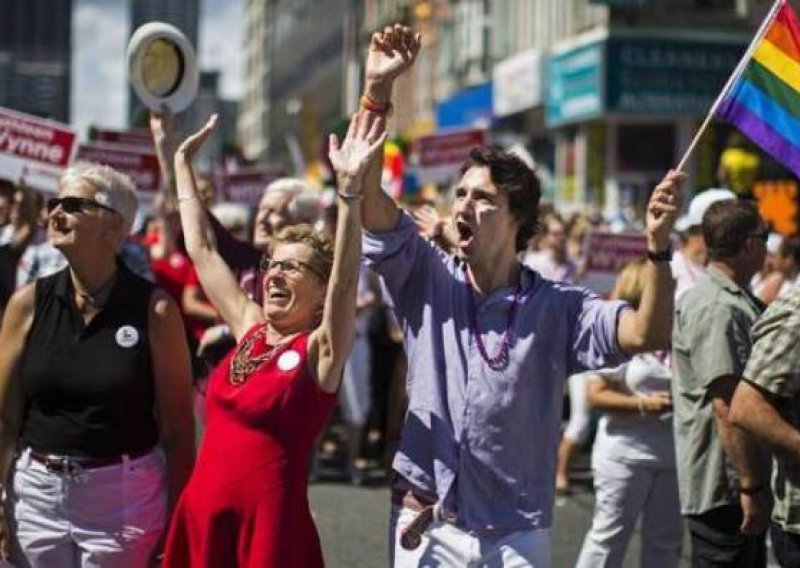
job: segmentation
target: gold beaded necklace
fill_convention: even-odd
[[[237,387],[243,385],[249,378],[256,369],[269,360],[282,348],[287,346],[299,334],[294,334],[277,343],[267,352],[256,356],[252,356],[253,347],[257,339],[265,337],[269,326],[265,325],[247,339],[239,344],[236,348],[235,352],[230,364],[229,381],[233,386]]]

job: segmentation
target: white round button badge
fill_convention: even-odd
[[[125,348],[130,348],[136,345],[139,339],[139,334],[136,328],[126,324],[118,329],[115,336],[116,341],[119,346]]]
[[[284,371],[284,372],[293,370],[299,365],[300,361],[300,356],[298,352],[293,350],[288,350],[282,354],[279,358],[277,363],[280,370]]]

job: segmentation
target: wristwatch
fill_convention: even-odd
[[[646,254],[648,259],[653,262],[669,262],[672,260],[673,250],[670,244],[666,249],[659,251],[655,251],[647,250]]]

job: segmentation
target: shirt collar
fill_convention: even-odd
[[[117,268],[117,277],[103,308],[121,305],[126,305],[132,303],[133,296],[126,291],[130,290],[131,281],[133,274],[119,257],[116,258]],[[70,297],[74,290],[70,275],[69,265],[57,275],[54,289],[55,295],[63,301],[67,302],[71,301]]]
[[[738,295],[743,297],[760,311],[765,310],[765,304],[757,297],[747,290],[742,288],[737,284],[728,276],[720,270],[712,265],[707,266],[707,273],[712,281],[721,288],[732,294]]]
[[[741,294],[744,292],[741,287],[736,284],[730,277],[716,267],[709,265],[707,268],[707,273],[713,282],[720,287],[733,294]]]

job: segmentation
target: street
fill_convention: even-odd
[[[389,512],[389,493],[387,488],[354,488],[347,484],[317,483],[310,487],[311,506],[321,538],[327,565],[331,568],[344,568],[379,567],[387,565],[386,535]],[[568,498],[559,498],[556,503],[553,536],[553,568],[566,568],[574,566],[585,534],[591,522],[594,498],[587,486],[579,486],[574,495]],[[638,530],[629,547],[624,566],[628,568],[638,567]],[[682,566],[688,566],[688,543],[685,538]]]

